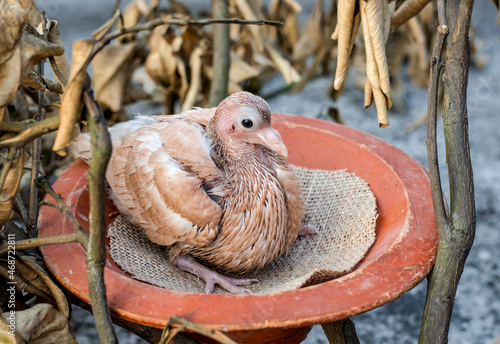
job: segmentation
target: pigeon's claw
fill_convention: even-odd
[[[309,224],[305,224],[307,225],[304,225],[299,229],[298,236],[313,235],[318,235],[319,233],[318,229],[313,225]]]
[[[191,256],[185,255],[178,258],[176,265],[182,270],[193,274],[201,278],[206,282],[205,291],[207,294],[212,293],[215,287],[215,284],[219,284],[223,288],[229,292],[235,294],[252,294],[252,290],[240,287],[252,284],[259,281],[256,279],[239,279],[226,277],[204,266],[198,262]]]

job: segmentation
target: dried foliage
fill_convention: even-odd
[[[110,124],[127,118],[127,105],[139,101],[164,104],[161,112],[172,113],[208,104],[211,83],[219,80],[212,67],[215,36],[209,20],[196,18],[197,14],[180,2],[170,0],[167,8],[160,6],[160,0],[136,0],[129,3],[122,12],[117,11],[87,39],[74,42],[71,61],[65,54],[57,21],[48,19],[37,9],[35,0],[0,0],[0,214],[0,223],[5,229],[0,235],[0,256],[7,252],[7,235],[13,231],[23,249],[41,245],[78,241],[87,248],[88,236],[81,228],[75,234],[44,239],[27,237],[31,214],[46,191],[56,199],[55,207],[65,212],[64,202],[56,196],[46,182],[40,195],[28,201],[27,193],[35,189],[35,181],[27,167],[44,175],[58,175],[73,159],[66,152],[75,135],[83,126],[84,114],[104,115]],[[395,107],[403,107],[401,73],[406,64],[408,76],[420,87],[427,87],[431,46],[434,39],[437,17],[434,3],[427,0],[332,0],[326,5],[318,0],[305,26],[301,28],[298,17],[303,8],[297,0],[271,0],[268,5],[248,0],[229,0],[230,18],[234,18],[230,25],[230,61],[228,93],[247,90],[257,93],[265,79],[280,74],[286,90],[297,91],[318,74],[331,75],[335,68],[330,96],[338,97],[353,64],[364,76],[355,83],[365,91],[365,108],[375,102],[379,125],[383,127],[389,124],[387,113],[394,100]],[[54,338],[67,343],[75,342],[68,328],[70,305],[68,299],[33,250],[15,257],[16,273],[12,276],[18,284],[16,307],[22,326],[18,328],[21,337],[31,342],[48,342]],[[7,283],[11,276],[5,263],[0,261],[0,294],[6,297]],[[13,342],[5,323],[0,320],[0,342]],[[43,61],[50,63],[55,80],[46,77],[43,72]],[[282,29],[259,21],[264,18],[285,23]],[[35,297],[40,304],[31,308],[27,304],[28,297]],[[90,90],[91,84],[100,107],[94,106]],[[41,148],[29,144],[43,136]],[[337,109],[329,109],[333,117],[342,120]],[[172,329],[163,338],[170,340],[177,331]],[[91,75],[86,74],[89,66],[93,68]]]

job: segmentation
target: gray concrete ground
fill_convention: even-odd
[[[477,1],[473,14],[473,24],[479,37],[479,50],[489,58],[490,63],[482,70],[472,68],[470,72],[468,101],[469,111],[470,146],[474,171],[477,207],[477,235],[460,283],[450,328],[449,342],[459,344],[489,344],[500,335],[500,232],[498,226],[500,219],[500,133],[500,69],[494,61],[500,61],[500,29],[497,23],[497,12],[491,1]],[[367,110],[363,109],[363,92],[354,86],[352,80],[348,80],[344,93],[336,103],[326,98],[326,91],[333,78],[319,78],[309,83],[302,92],[294,95],[283,94],[268,100],[273,111],[316,117],[325,117],[326,106],[333,106],[338,108],[347,125],[376,135],[402,150],[427,167],[427,162],[425,145],[426,129],[421,127],[410,133],[405,132],[405,126],[419,118],[426,108],[427,100],[426,91],[415,87],[406,79],[404,95],[408,105],[405,111],[389,113],[391,125],[384,129],[377,128],[376,115],[374,107]],[[398,299],[379,308],[353,318],[361,343],[416,343],[418,336],[426,289],[425,281]],[[115,1],[88,0],[84,1],[58,0],[41,0],[38,5],[47,12],[49,17],[59,20],[64,39],[67,45],[75,39],[89,37],[91,31],[106,20]],[[80,343],[96,343],[97,339],[92,317],[85,311],[75,307],[74,313],[73,328]],[[442,133],[439,132],[440,162],[444,190],[448,194],[447,175]],[[304,343],[328,343],[319,325],[315,326]],[[118,329],[120,343],[142,343],[143,341],[123,330]],[[281,82],[277,77],[265,87],[270,90]],[[196,1],[185,1],[189,4],[195,3],[199,6],[207,6],[208,2]],[[313,2],[304,2],[306,12],[311,9]]]

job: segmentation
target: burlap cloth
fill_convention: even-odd
[[[244,275],[245,278],[255,278],[260,281],[248,287],[255,293],[266,293],[290,290],[331,280],[352,271],[365,256],[375,240],[375,229],[377,216],[375,196],[365,181],[353,174],[342,170],[333,171],[315,170],[293,166],[301,181],[306,205],[306,216],[305,223],[313,224],[319,230],[319,235],[310,235],[299,238],[286,254],[259,271]],[[179,291],[203,293],[205,283],[196,276],[182,271],[168,261],[168,247],[156,245],[148,240],[143,229],[129,224],[123,216],[118,216],[114,223],[107,229],[110,240],[110,256],[122,269],[136,279],[165,288]],[[227,293],[217,286],[214,293]]]

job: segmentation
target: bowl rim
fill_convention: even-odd
[[[384,253],[371,262],[362,262],[354,271],[332,281],[295,290],[265,294],[239,295],[188,293],[161,288],[136,280],[113,266],[108,257],[105,268],[105,278],[109,306],[112,313],[126,320],[152,327],[163,328],[171,316],[178,315],[203,326],[225,331],[243,331],[274,328],[300,327],[343,319],[373,309],[393,300],[414,287],[430,272],[435,260],[438,241],[437,227],[435,222],[428,174],[424,167],[399,149],[372,135],[334,123],[293,115],[273,113],[273,122],[292,128],[318,131],[339,137],[369,150],[383,163],[392,170],[403,186],[408,206],[400,233]],[[49,269],[63,286],[85,302],[89,303],[88,288],[84,249],[79,243],[44,246],[40,248]],[[69,209],[75,214],[79,197],[87,183],[85,162],[78,160],[65,171],[54,184],[54,189],[65,199]],[[74,232],[72,224],[53,207],[42,207],[39,216],[39,236],[46,236]],[[336,293],[340,283],[342,283],[342,293]],[[51,201],[51,197],[47,195],[45,201]]]

